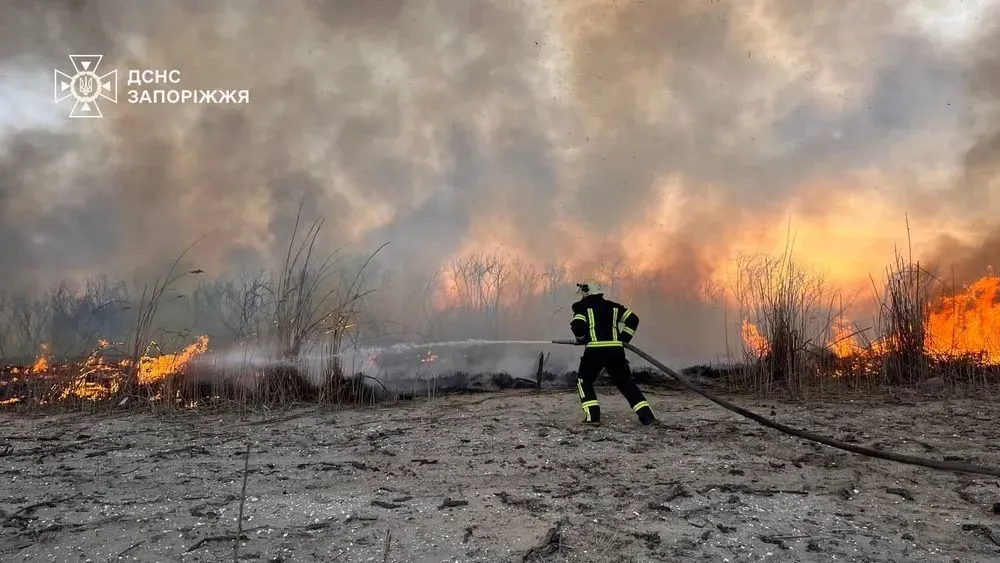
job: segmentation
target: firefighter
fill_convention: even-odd
[[[578,372],[578,390],[582,407],[585,413],[584,424],[599,425],[601,420],[600,406],[594,387],[596,380],[602,369],[606,369],[613,382],[632,408],[642,425],[650,425],[656,420],[648,402],[633,380],[624,347],[634,336],[639,323],[639,317],[630,309],[616,302],[604,298],[602,287],[597,282],[577,283],[577,292],[582,298],[572,305],[573,316],[570,325],[578,345],[585,345]],[[619,324],[625,325],[619,330]]]

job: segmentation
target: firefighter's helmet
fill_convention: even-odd
[[[603,285],[599,282],[595,280],[588,280],[581,283],[577,283],[577,293],[582,296],[593,295],[600,295],[604,293]]]

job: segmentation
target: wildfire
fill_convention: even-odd
[[[207,351],[209,340],[208,336],[203,335],[194,343],[188,346],[178,354],[168,354],[156,357],[144,356],[138,362],[138,380],[140,384],[151,384],[156,383],[178,373],[195,357]]]
[[[978,280],[956,295],[943,297],[929,307],[925,326],[924,349],[930,355],[945,358],[979,355],[989,364],[1000,365],[1000,277],[989,275]],[[886,341],[876,340],[866,347],[860,344],[848,319],[840,318],[832,325],[832,336],[826,345],[837,357],[844,358],[862,355],[878,355],[886,352],[888,348]],[[741,332],[743,341],[747,348],[758,356],[765,356],[770,346],[756,324],[744,319]]]
[[[422,363],[427,363],[434,362],[438,357],[439,356],[430,351],[428,351],[426,355],[422,357],[421,362]]]
[[[769,352],[770,348],[768,341],[761,333],[757,325],[745,319],[742,324],[741,331],[742,338],[744,343],[751,352],[758,357],[763,357]]]
[[[855,331],[849,322],[841,316],[833,326],[833,334],[827,346],[836,356],[843,358],[858,354],[862,350],[855,336]]]
[[[123,389],[132,363],[129,359],[112,360],[106,356],[106,350],[112,344],[106,340],[101,340],[98,347],[83,362],[51,363],[48,346],[42,346],[42,352],[30,368],[8,367],[0,380],[0,405],[11,405],[23,402],[24,397],[34,396],[40,404],[74,398],[90,400],[98,400],[110,397]],[[196,342],[189,345],[177,354],[166,354],[154,357],[148,353],[139,358],[136,367],[136,375],[140,385],[156,384],[182,372],[192,359],[207,351],[209,340],[208,336],[200,336]]]
[[[926,348],[930,354],[945,356],[958,356],[972,354],[983,354],[986,361],[992,364],[1000,364],[1000,276],[986,276],[977,281],[958,294],[944,298],[930,310],[927,325]]]
[[[29,370],[33,373],[42,373],[48,370],[50,365],[49,358],[49,347],[46,343],[41,346],[41,351],[38,357]]]

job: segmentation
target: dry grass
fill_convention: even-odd
[[[787,252],[777,257],[763,255],[741,258],[736,291],[743,316],[757,328],[758,344],[746,346],[742,369],[728,372],[725,378],[731,389],[766,396],[780,392],[791,398],[803,398],[812,393],[826,396],[831,393],[884,391],[899,387],[919,387],[940,392],[992,393],[1000,389],[1000,366],[988,362],[985,353],[934,355],[927,350],[928,318],[931,301],[954,291],[913,261],[897,252],[894,263],[886,268],[882,288],[873,280],[874,293],[878,308],[870,326],[856,326],[839,339],[856,342],[853,353],[835,354],[832,349],[839,340],[830,338],[845,309],[838,295],[826,289],[821,278],[798,267]]]
[[[807,390],[828,375],[831,359],[823,347],[837,313],[838,294],[829,290],[820,276],[803,268],[793,260],[790,247],[781,256],[757,255],[740,257],[737,268],[736,296],[740,307],[740,317],[757,328],[751,343],[744,347],[743,368],[728,378],[732,390],[752,391],[767,396],[779,391],[793,398],[801,398]]]
[[[897,253],[894,266],[887,270],[885,288],[876,322],[877,331],[881,336],[878,341],[869,344],[868,348],[876,351],[881,360],[879,374],[884,382],[890,384],[913,384],[925,380],[930,374],[928,358],[924,346],[926,338],[926,323],[930,276],[922,270],[919,264],[903,258]]]

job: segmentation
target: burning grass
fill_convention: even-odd
[[[425,393],[530,386],[531,369],[512,375],[438,369],[427,381],[414,376],[412,389],[404,393],[387,389],[383,382],[338,361],[339,352],[367,338],[430,340],[454,332],[469,337],[503,338],[507,320],[520,332],[552,323],[571,291],[564,270],[554,267],[544,276],[487,256],[473,257],[452,267],[453,303],[439,311],[427,310],[427,326],[403,335],[391,333],[391,322],[376,322],[367,312],[371,255],[349,267],[338,266],[338,253],[320,256],[316,249],[322,220],[314,222],[300,237],[298,217],[280,269],[245,273],[233,279],[200,280],[201,269],[182,267],[183,255],[174,261],[165,277],[140,291],[101,278],[76,291],[65,284],[35,301],[0,293],[0,358],[11,358],[0,376],[0,406],[33,406],[150,404],[186,407],[223,404],[251,408],[306,403],[363,404]],[[925,385],[929,382],[971,386],[992,391],[1000,382],[1000,278],[990,273],[966,287],[952,291],[911,259],[898,256],[880,284],[873,282],[877,313],[870,324],[851,319],[843,297],[792,259],[790,249],[780,256],[760,255],[740,258],[735,294],[740,310],[743,356],[719,376],[732,390],[800,398],[817,388],[874,389],[880,387]],[[267,350],[271,360],[235,370],[200,360],[211,352],[223,355],[235,345]],[[639,310],[652,309],[662,293],[648,287],[646,293],[621,296]],[[427,351],[412,370],[420,374],[422,364],[436,366],[437,352]],[[575,373],[552,374],[547,381],[573,385]],[[608,287],[625,287],[619,274],[608,273]],[[421,289],[426,304],[439,297],[429,286]],[[192,278],[198,281],[182,290],[177,287]],[[523,278],[513,289],[506,284],[513,278]]]
[[[207,350],[209,337],[204,336],[175,354],[152,353],[158,347],[154,344],[135,362],[119,352],[107,341],[101,341],[99,347],[82,360],[56,361],[47,351],[47,346],[31,366],[6,365],[0,379],[0,402],[7,405],[22,404],[40,405],[68,404],[86,402],[93,404],[125,399],[126,383],[133,372],[137,374],[139,394],[157,400],[183,376],[191,360]]]
[[[768,394],[778,389],[799,397],[805,390],[832,386],[844,386],[855,389],[915,385],[937,387],[947,384],[994,392],[1000,385],[1000,278],[991,273],[959,290],[950,290],[918,264],[897,255],[894,265],[887,269],[883,289],[874,291],[880,308],[871,326],[865,327],[846,320],[843,307],[837,307],[837,295],[825,289],[820,278],[803,273],[795,267],[788,256],[776,260],[764,258],[747,261],[740,272],[753,282],[743,289],[741,301],[754,316],[754,321],[744,318],[742,336],[746,357],[744,367],[728,379],[732,387]]]
[[[347,377],[337,361],[326,361],[319,375],[291,361],[274,362],[254,370],[242,370],[230,377],[218,371],[213,363],[198,361],[208,349],[208,338],[203,336],[177,353],[164,354],[154,346],[139,361],[139,385],[130,391],[125,385],[131,371],[131,362],[105,343],[82,361],[56,361],[48,356],[40,356],[31,366],[7,365],[0,377],[0,405],[26,410],[111,407],[137,403],[167,409],[194,409],[204,407],[234,407],[239,409],[284,408],[305,404],[364,405],[444,394],[547,387],[569,387],[575,384],[575,373],[557,373],[545,370],[541,356],[533,378],[519,377],[506,373],[469,373],[460,371],[414,378],[409,391],[389,390],[377,379],[362,373]],[[641,382],[650,383],[656,379],[651,372],[639,371],[636,376]],[[423,359],[437,356],[429,352]]]
[[[138,402],[165,407],[190,408],[208,404],[275,405],[329,399],[341,401],[365,395],[362,386],[353,385],[338,374],[330,374],[325,385],[316,386],[292,367],[279,365],[262,369],[247,378],[217,379],[207,376],[204,369],[194,361],[208,350],[208,337],[203,336],[176,353],[148,352],[140,357],[137,370],[132,370],[132,361],[106,348],[98,349],[83,360],[58,362],[43,356],[31,366],[7,365],[0,378],[0,404],[27,408],[50,407],[113,406]],[[133,371],[138,373],[138,385],[131,390],[125,386]]]
[[[366,269],[374,253],[350,277],[337,267],[337,252],[321,257],[315,248],[323,222],[317,219],[299,239],[301,206],[282,267],[268,278],[264,272],[242,278],[238,286],[222,287],[214,304],[202,285],[195,286],[192,313],[199,315],[208,307],[225,305],[229,310],[222,322],[231,334],[231,341],[276,348],[277,358],[290,358],[232,378],[219,377],[195,362],[208,351],[211,338],[206,334],[184,343],[185,334],[157,326],[164,313],[162,305],[187,297],[175,288],[186,278],[203,273],[201,269],[184,269],[181,264],[190,247],[171,264],[165,277],[146,287],[133,299],[127,287],[103,282],[89,285],[80,296],[64,286],[33,308],[27,299],[14,300],[0,293],[0,309],[21,328],[19,339],[10,339],[10,326],[0,326],[0,357],[9,356],[6,351],[40,340],[47,315],[52,336],[59,336],[59,349],[80,348],[80,333],[105,329],[123,336],[115,345],[101,339],[97,348],[84,356],[64,353],[58,361],[49,342],[40,345],[41,352],[32,363],[9,363],[0,380],[0,404],[40,406],[84,404],[90,405],[125,404],[139,400],[158,405],[191,406],[206,402],[233,402],[273,405],[315,400],[331,401],[362,400],[373,394],[366,384],[345,377],[335,361],[321,374],[318,382],[308,380],[293,363],[306,344],[322,342],[331,356],[335,356],[345,335],[359,322]],[[167,353],[151,338],[158,333],[171,338],[177,351]]]

